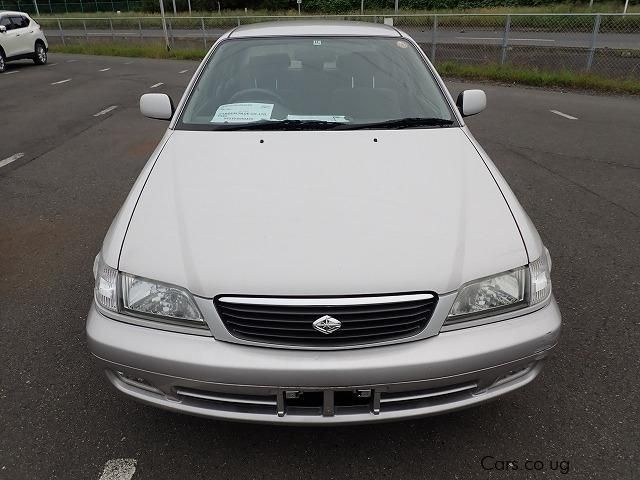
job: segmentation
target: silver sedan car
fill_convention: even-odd
[[[95,263],[95,294],[86,325],[89,348],[119,392],[156,407],[213,418],[281,424],[348,424],[421,417],[467,407],[496,398],[534,380],[558,340],[562,319],[551,289],[549,254],[536,230],[501,174],[465,126],[464,117],[484,110],[487,98],[482,90],[466,90],[454,101],[424,53],[408,35],[390,26],[361,23],[286,22],[238,27],[221,37],[202,62],[177,107],[163,94],[144,94],[139,105],[146,116],[171,121],[165,135],[147,163],[110,228]]]

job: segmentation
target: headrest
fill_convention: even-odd
[[[249,60],[249,67],[258,70],[284,70],[290,67],[290,57],[285,53],[277,53],[275,54],[269,54],[261,56],[251,57]]]
[[[371,60],[369,52],[357,52],[355,53],[342,55],[337,58],[336,63],[336,68],[340,71],[347,73],[354,74],[357,76],[364,75],[370,75],[379,70],[375,63]]]
[[[306,66],[314,66],[318,68],[323,68],[324,63],[333,59],[333,52],[325,48],[313,46],[315,47],[301,48],[295,50],[295,58],[302,62],[303,68]]]

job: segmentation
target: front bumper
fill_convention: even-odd
[[[108,378],[118,390],[145,403],[172,410],[209,417],[252,422],[290,424],[342,424],[392,420],[430,415],[463,408],[492,399],[529,383],[540,372],[544,360],[557,342],[561,324],[560,312],[553,298],[548,306],[532,313],[496,323],[443,333],[427,339],[385,346],[333,351],[290,350],[240,345],[216,340],[212,338],[164,331],[119,322],[105,317],[92,306],[87,321],[87,336],[90,349],[107,371]]]

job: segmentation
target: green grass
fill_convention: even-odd
[[[130,57],[139,57],[159,59],[192,60],[200,61],[204,56],[206,52],[204,49],[177,49],[169,51],[161,44],[147,45],[130,45],[115,43],[97,42],[63,46],[61,45],[50,45],[50,52],[77,54],[98,55]]]
[[[549,88],[561,88],[598,91],[602,92],[640,95],[640,81],[629,79],[617,79],[602,77],[597,75],[567,71],[548,71],[531,68],[524,68],[494,65],[482,66],[462,65],[452,62],[442,62],[437,65],[438,71],[444,77],[452,77],[471,80],[484,80]]]
[[[438,70],[443,77],[451,77],[472,80],[491,81],[548,88],[561,88],[599,91],[597,92],[640,95],[640,81],[629,79],[613,79],[590,74],[567,71],[548,71],[531,68],[491,65],[481,66],[463,65],[452,62],[442,62],[437,65]],[[57,45],[51,45],[51,52],[81,54],[153,58],[157,59],[201,60],[206,53],[204,49],[176,49],[169,52],[161,45],[128,45],[100,42],[65,46]]]

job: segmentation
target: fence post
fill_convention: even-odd
[[[395,14],[398,14],[399,6],[399,0],[395,0],[394,7]]]
[[[205,50],[207,49],[207,43],[205,26],[204,17],[201,17],[201,25],[203,37],[203,42]]]
[[[240,17],[237,17],[237,24],[239,27],[241,23],[240,22]]]
[[[586,69],[588,73],[591,70],[597,43],[597,36],[599,32],[601,20],[601,14],[596,14],[594,21],[594,27],[592,35],[591,44],[588,57]]]
[[[57,18],[57,21],[61,37],[61,40],[64,47],[66,44],[64,34],[61,23],[59,18]]]
[[[138,20],[139,32],[140,39],[142,42],[143,38],[143,32],[142,27],[141,20],[140,17]]]
[[[84,13],[84,9],[83,7],[82,0],[80,0],[80,2],[81,12]]]
[[[436,49],[437,39],[438,17],[437,15],[434,15],[433,20],[432,38],[431,53],[431,61],[434,65],[435,63]]]
[[[361,0],[361,15],[365,14],[364,13],[364,0]]]
[[[52,10],[51,1],[49,0],[48,2],[50,10],[51,15],[52,14]]]
[[[66,0],[64,2],[65,8],[65,12],[68,13],[68,9]]]
[[[508,44],[509,40],[510,26],[511,15],[506,15],[505,23],[505,27],[502,45],[501,59],[500,64],[504,65],[506,61]]]
[[[86,22],[85,20],[82,21],[85,34],[85,40],[88,41],[88,33],[87,29]]]

